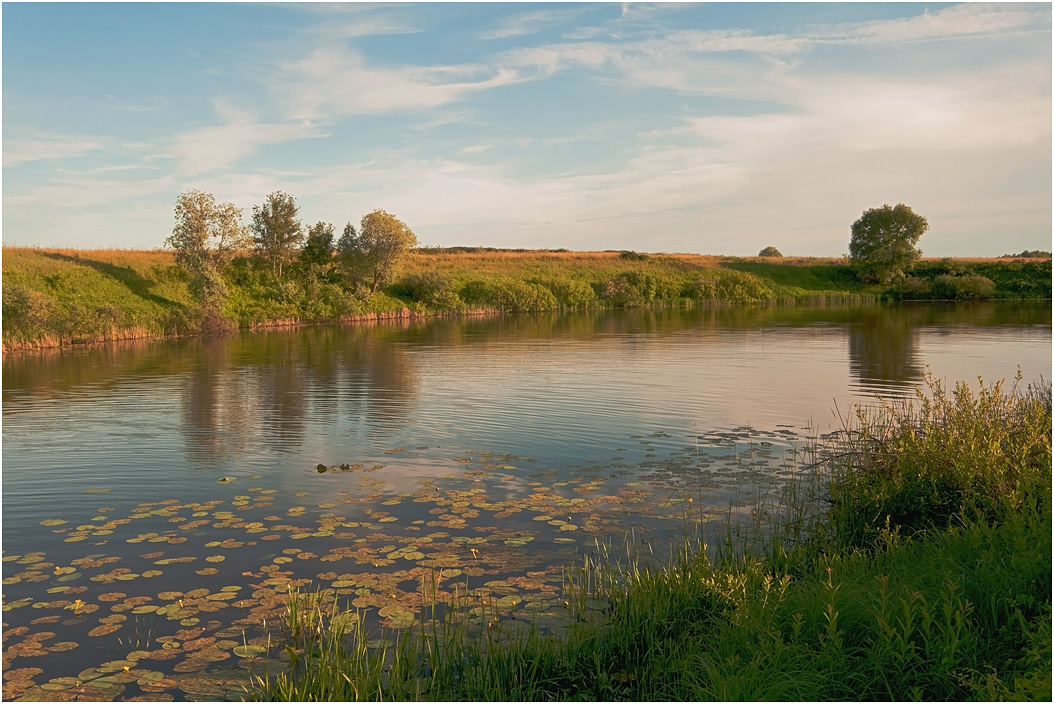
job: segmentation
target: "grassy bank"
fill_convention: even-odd
[[[187,275],[175,266],[173,254],[167,251],[57,250],[5,247],[3,251],[3,341],[6,349],[49,347],[98,341],[192,335],[230,327],[252,328],[278,325],[472,313],[692,305],[752,305],[817,301],[866,303],[880,299],[1050,298],[1051,261],[998,260],[924,262],[916,275],[889,288],[863,284],[841,260],[784,258],[777,261],[693,255],[647,255],[630,252],[571,252],[420,248],[408,257],[394,281],[370,298],[352,289],[337,268],[297,263],[279,279],[268,265],[249,258],[237,259],[225,274],[227,293],[218,319],[206,316],[191,294]]]
[[[1051,699],[1051,388],[957,387],[950,392],[932,383],[930,395],[911,406],[890,406],[857,414],[838,437],[823,447],[801,483],[789,488],[782,506],[753,520],[750,545],[731,538],[716,547],[689,540],[681,553],[663,564],[599,554],[568,571],[564,597],[570,624],[566,630],[548,634],[502,617],[500,601],[486,608],[461,597],[440,605],[396,642],[375,641],[355,612],[344,611],[326,594],[306,595],[291,602],[286,634],[290,663],[273,667],[251,693],[256,699],[287,700],[958,700]]]

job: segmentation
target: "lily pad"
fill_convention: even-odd
[[[258,645],[241,645],[234,648],[232,652],[237,656],[242,658],[253,657],[263,654],[267,651],[266,647]]]

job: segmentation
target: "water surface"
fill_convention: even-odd
[[[224,696],[199,677],[221,665],[252,664],[241,644],[266,642],[255,624],[277,609],[288,584],[333,587],[387,625],[404,626],[421,604],[421,583],[435,576],[505,598],[508,610],[540,619],[559,615],[561,567],[598,537],[683,526],[685,516],[726,518],[731,504],[748,507],[764,498],[756,475],[778,479],[793,471],[792,448],[838,427],[852,404],[913,397],[927,370],[945,382],[1047,377],[1052,364],[1050,303],[624,311],[454,319],[273,331],[213,339],[124,344],[31,355],[8,355],[3,362],[3,523],[5,631],[5,670],[22,669],[5,699],[61,676],[72,690],[94,681],[99,696]]]

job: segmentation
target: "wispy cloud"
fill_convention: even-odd
[[[512,67],[492,68],[477,64],[385,67],[369,65],[360,52],[344,47],[331,46],[317,49],[305,58],[282,64],[270,81],[272,92],[292,119],[329,119],[333,117],[394,112],[429,110],[455,102],[472,93],[523,81],[530,78]]]
[[[152,179],[141,179],[116,180],[89,176],[75,176],[55,178],[47,185],[26,189],[24,193],[4,197],[4,205],[60,205],[65,208],[95,206],[125,201],[131,202],[140,197],[160,193],[171,192],[178,182],[171,174]]]
[[[949,7],[932,13],[927,10],[923,14],[901,19],[869,21],[857,24],[829,25],[818,29],[812,39],[817,42],[872,43],[899,43],[958,38],[970,38],[982,35],[1005,34],[1012,30],[1040,29],[1044,23],[1049,31],[1050,5],[993,4],[985,3],[967,3]]]
[[[309,138],[324,137],[328,134],[305,119],[297,122],[267,123],[257,122],[253,114],[236,108],[223,101],[214,101],[216,111],[224,123],[194,130],[177,136],[171,145],[170,152],[177,162],[177,173],[184,176],[200,174],[232,166],[240,159],[254,153],[263,145],[278,144]]]
[[[502,39],[530,35],[538,32],[547,27],[573,19],[580,16],[585,12],[585,8],[572,8],[574,9],[545,10],[515,15],[502,21],[498,27],[481,33],[478,38],[485,40]]]
[[[80,135],[40,134],[33,137],[20,139],[16,138],[4,140],[2,162],[4,167],[43,160],[72,158],[107,149],[112,143],[108,138],[98,136]]]

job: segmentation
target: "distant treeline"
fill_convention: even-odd
[[[219,274],[224,291],[220,323],[208,316],[193,288],[193,274],[178,266],[172,251],[107,251],[53,250],[6,247],[3,252],[3,341],[6,349],[47,347],[106,340],[194,335],[221,329],[439,315],[638,307],[752,305],[822,301],[1041,299],[1051,298],[1051,260],[922,261],[904,278],[884,285],[863,283],[854,269],[838,258],[785,260],[652,254],[627,251],[587,252],[460,247],[414,249],[405,255],[397,272],[373,293],[334,257],[297,256],[279,270],[270,261],[250,253],[232,257]]]
[[[1020,253],[1016,254],[1005,254],[1001,256],[1004,258],[1044,258],[1049,259],[1052,257],[1052,253],[1048,251],[1036,250],[1024,250]]]

